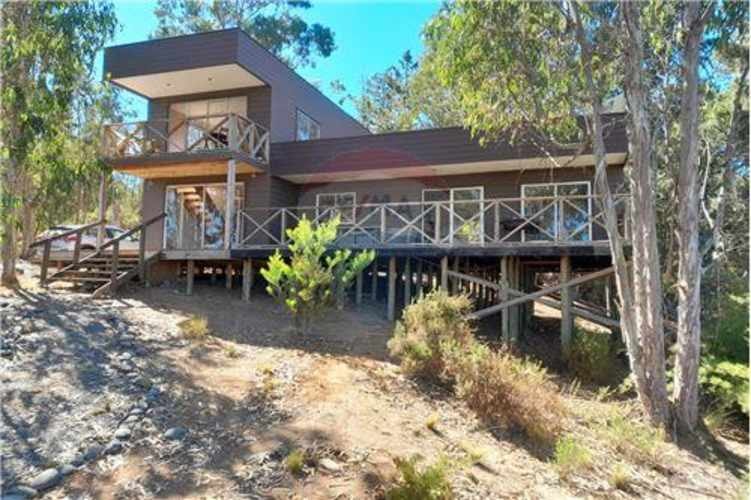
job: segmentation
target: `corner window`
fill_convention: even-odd
[[[353,224],[355,221],[355,211],[356,193],[352,192],[344,193],[325,193],[317,194],[316,198],[317,216],[324,220],[332,217],[337,214],[341,215],[341,224]],[[332,208],[331,211],[326,209]]]
[[[522,214],[532,222],[523,229],[522,236],[524,241],[548,241],[552,240],[573,241],[591,241],[592,223],[591,188],[589,182],[564,182],[560,183],[526,184],[521,186],[522,202]]]
[[[298,108],[296,116],[296,140],[301,141],[311,140],[320,138],[320,125],[313,119]]]

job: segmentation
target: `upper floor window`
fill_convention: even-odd
[[[320,125],[313,119],[298,108],[296,120],[297,125],[296,136],[296,140],[301,141],[316,139],[320,138]]]
[[[247,100],[245,96],[235,96],[201,100],[178,102],[170,104],[169,111],[169,152],[177,151],[181,152],[187,150],[220,148],[226,146],[228,140],[229,126],[227,115],[231,113],[246,116]]]
[[[335,215],[340,215],[342,224],[351,224],[355,222],[356,198],[356,193],[352,192],[344,192],[342,193],[320,193],[316,195],[317,218],[326,220]]]

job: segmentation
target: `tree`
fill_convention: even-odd
[[[354,254],[348,249],[331,251],[330,247],[336,238],[340,221],[338,216],[315,227],[312,222],[304,216],[295,228],[287,230],[290,255],[288,263],[278,250],[270,258],[265,268],[261,269],[261,274],[267,282],[267,292],[280,301],[292,313],[297,331],[306,335],[310,330],[312,319],[336,302],[343,292],[363,269],[372,262],[375,256],[374,251],[364,251]]]
[[[333,30],[318,23],[309,24],[294,11],[308,9],[313,5],[307,0],[213,0],[209,1],[197,0],[158,0],[154,13],[157,18],[158,26],[152,34],[152,38],[158,38],[230,28],[239,27],[259,41],[263,46],[288,63],[291,67],[313,65],[313,56],[327,57],[336,49]]]
[[[0,92],[0,142],[2,146],[2,206],[0,212],[3,231],[2,252],[3,264],[2,283],[10,286],[16,284],[15,265],[17,250],[17,229],[21,220],[19,208],[25,195],[36,187],[32,159],[42,145],[59,144],[70,131],[71,105],[92,67],[97,52],[114,33],[116,22],[112,4],[101,2],[47,2],[38,0],[29,2],[4,2],[0,8],[2,30],[0,34],[0,72],[3,76]]]

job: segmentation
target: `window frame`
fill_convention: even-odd
[[[311,116],[299,108],[296,108],[295,121],[295,141],[301,142],[320,139],[321,135],[321,127],[320,123]],[[308,120],[310,123],[315,124],[315,128],[317,132],[316,137],[310,137],[306,139],[301,139],[299,132],[300,132],[301,116]]]
[[[526,202],[525,188],[530,187],[553,187],[553,197],[557,200],[554,205],[555,235],[558,239],[560,230],[559,217],[560,203],[557,199],[559,198],[558,191],[558,186],[582,185],[586,185],[587,189],[587,209],[588,215],[587,230],[588,240],[584,240],[591,242],[593,237],[592,233],[593,229],[592,218],[592,186],[591,181],[586,180],[584,181],[571,181],[555,182],[533,183],[521,184],[520,188],[521,206],[521,212],[524,217],[528,217]],[[521,230],[521,238],[522,242],[526,242],[526,228]],[[541,241],[539,240],[529,240],[532,241]]]
[[[448,203],[450,208],[449,231],[449,236],[440,238],[439,243],[443,243],[448,237],[448,243],[453,245],[456,230],[455,225],[455,210],[454,205],[455,201],[454,192],[461,190],[479,190],[480,196],[477,201],[480,205],[479,224],[480,222],[480,239],[479,244],[484,246],[485,240],[485,209],[484,205],[485,199],[485,194],[484,185],[476,185],[472,186],[457,186],[445,188],[423,188],[421,194],[421,201],[424,210],[427,203]],[[448,193],[448,200],[426,201],[425,196],[426,192],[441,192]],[[424,231],[425,218],[423,216],[422,226]],[[470,200],[460,200],[464,202]],[[437,210],[441,210],[439,206]]]
[[[346,220],[342,216],[341,225],[354,225],[356,221],[357,193],[354,191],[343,191],[341,192],[325,192],[316,194],[316,218],[318,219],[321,215],[320,207],[321,209],[320,198],[323,196],[333,196],[335,201],[334,205],[322,205],[327,208],[330,207],[339,208],[338,212],[343,214],[347,212],[341,210],[341,207],[351,208],[350,220]],[[340,205],[336,203],[339,196],[344,196],[348,195],[352,197],[352,205]]]

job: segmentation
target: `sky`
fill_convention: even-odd
[[[390,1],[350,0],[312,0],[312,9],[298,11],[308,23],[321,23],[334,31],[337,48],[328,58],[317,58],[315,67],[305,67],[296,69],[302,76],[333,98],[329,83],[334,80],[342,81],[349,93],[356,95],[360,93],[364,79],[376,72],[380,72],[396,62],[407,49],[417,56],[422,53],[421,31],[424,25],[439,9],[441,2],[432,0]],[[156,19],[153,13],[155,1],[116,1],[116,13],[121,27],[111,45],[130,43],[146,40],[156,26]],[[137,119],[145,119],[145,104],[141,98],[131,97]],[[344,108],[353,115],[357,115],[349,102]]]

